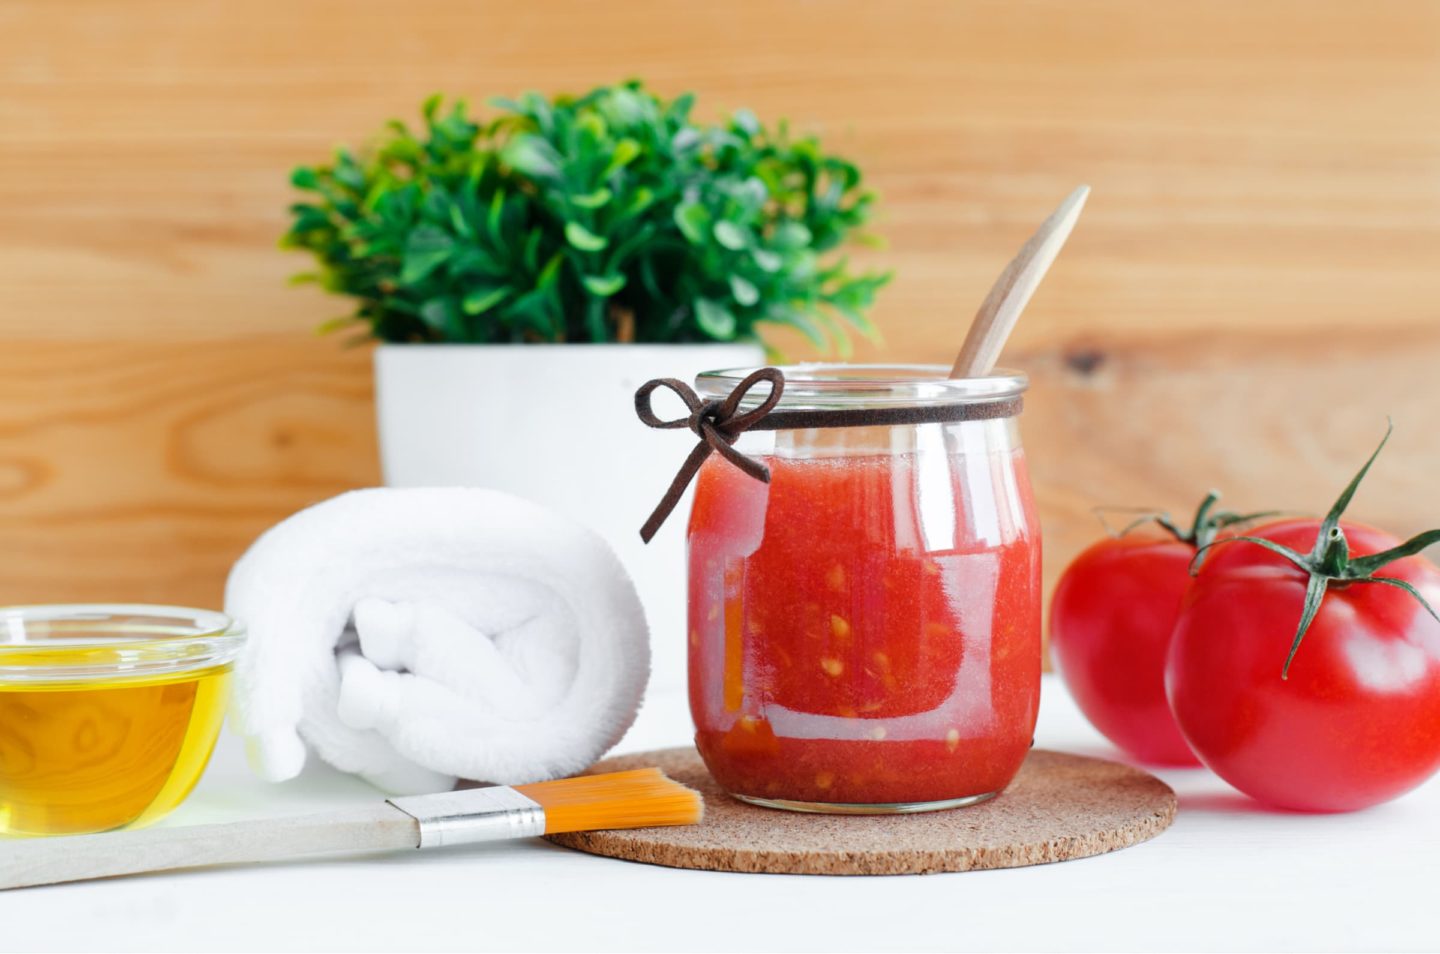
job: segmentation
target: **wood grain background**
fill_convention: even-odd
[[[279,251],[290,167],[369,134],[437,89],[472,96],[575,89],[638,74],[668,93],[696,90],[704,114],[748,105],[766,118],[786,117],[858,160],[884,197],[878,227],[891,244],[868,258],[898,272],[876,315],[887,341],[863,356],[947,362],[987,284],[1043,215],[1079,181],[1095,188],[1085,219],[1022,324],[1008,359],[1037,381],[1024,424],[1046,525],[1050,577],[1098,529],[1088,509],[1100,502],[1188,507],[1213,484],[1235,505],[1323,509],[1394,415],[1398,434],[1355,512],[1401,532],[1440,523],[1434,426],[1440,398],[1440,7],[1430,2],[924,2],[475,2],[340,0],[0,0],[0,602],[115,599],[217,604],[228,565],[264,527],[312,501],[378,480],[368,356],[310,332],[346,305],[283,283],[305,263]]]

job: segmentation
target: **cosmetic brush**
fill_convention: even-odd
[[[208,865],[258,863],[346,852],[368,852],[461,845],[566,832],[694,824],[702,818],[703,804],[699,793],[666,777],[659,769],[649,768],[514,786],[473,788],[437,794],[393,798],[374,806],[331,813],[220,824],[0,841],[0,890]]]

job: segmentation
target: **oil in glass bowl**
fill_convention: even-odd
[[[226,616],[208,611],[141,605],[0,607],[0,835],[80,834],[147,825],[165,816],[183,801],[203,773],[223,723],[233,662],[243,641],[243,630]]]

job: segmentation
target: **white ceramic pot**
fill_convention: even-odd
[[[674,377],[691,383],[699,371],[762,364],[764,351],[756,345],[384,345],[375,350],[377,413],[384,478],[388,486],[484,486],[523,496],[587,523],[612,544],[637,585],[651,627],[655,689],[675,689],[685,685],[686,615],[685,525],[689,508],[689,493],[650,545],[641,544],[639,530],[696,441],[690,430],[659,431],[644,426],[634,414],[634,392],[653,377]],[[664,392],[656,396],[657,411],[666,418],[683,414],[683,406]]]

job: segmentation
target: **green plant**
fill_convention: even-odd
[[[762,321],[797,327],[819,347],[848,348],[847,326],[874,337],[865,313],[888,274],[853,274],[836,250],[866,222],[873,199],[854,164],[823,152],[815,138],[791,138],[784,123],[770,131],[744,110],[718,126],[691,121],[692,95],[665,101],[635,81],[551,100],[535,94],[494,102],[501,115],[485,123],[470,118],[462,101],[445,108],[438,95],[425,101],[421,134],[394,120],[376,146],[360,154],[340,148],[331,163],[297,168],[291,182],[314,198],[291,206],[292,224],[281,244],[313,253],[320,270],[295,277],[357,300],[357,311],[326,328],[364,324],[375,339],[402,342],[642,341],[675,342],[753,340]]]

